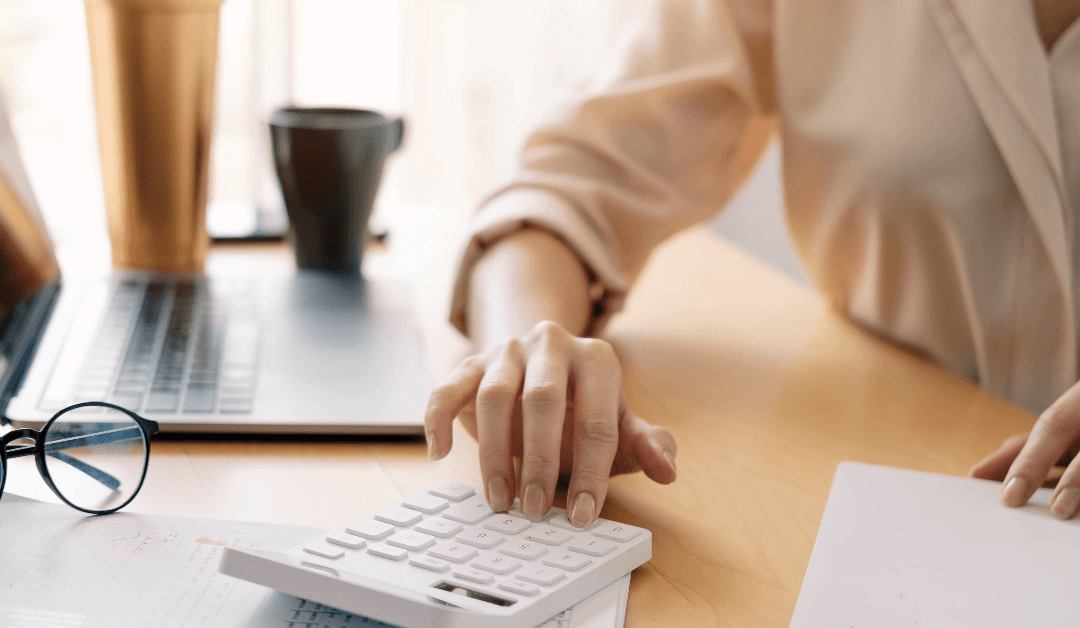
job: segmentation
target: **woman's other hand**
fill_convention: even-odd
[[[1080,456],[1076,456],[1080,448],[1080,383],[1074,385],[1040,416],[1030,434],[1019,434],[1007,439],[999,449],[975,466],[970,472],[973,477],[1002,481],[1001,501],[1005,506],[1015,507],[1025,504],[1041,485],[1055,486],[1049,508],[1056,517],[1067,519],[1074,517],[1080,509]]]

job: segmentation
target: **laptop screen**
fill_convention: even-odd
[[[0,319],[6,319],[16,306],[45,285],[59,279],[59,270],[53,248],[38,210],[15,139],[7,112],[0,93]]]
[[[41,321],[51,307],[60,273],[52,245],[37,207],[3,100],[0,93],[0,412],[2,412],[39,333]]]

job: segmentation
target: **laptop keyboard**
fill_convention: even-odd
[[[220,413],[246,414],[252,412],[257,370],[259,335],[258,303],[254,281],[209,281],[199,278],[157,279],[130,279],[117,282],[76,387],[72,401],[106,400],[132,410],[150,414],[175,413],[193,414]]]

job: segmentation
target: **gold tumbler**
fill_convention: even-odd
[[[216,66],[220,0],[86,0],[88,28],[97,108],[99,135],[113,259],[116,267],[171,271],[201,271],[209,242],[205,227]]]

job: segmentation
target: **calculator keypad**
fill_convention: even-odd
[[[477,496],[447,509],[442,515],[443,517],[466,524],[475,524],[495,513],[486,503],[482,497]]]
[[[408,551],[404,549],[380,543],[373,543],[368,546],[367,551],[373,555],[392,560],[402,560],[408,556]]]
[[[591,563],[590,559],[584,555],[573,552],[560,552],[543,557],[542,564],[555,567],[569,571],[576,571]]]
[[[584,529],[574,526],[563,511],[553,511],[543,518],[531,520],[521,514],[518,501],[507,513],[494,513],[473,487],[445,482],[346,526],[300,546],[307,554],[338,562],[347,568],[350,552],[376,557],[367,560],[392,561],[406,564],[405,569],[430,574],[445,574],[441,577],[458,581],[465,587],[488,586],[488,591],[525,597],[542,595],[549,587],[569,586],[566,579],[575,577],[593,563],[619,551],[620,544],[631,541],[641,534],[640,529],[601,519]]]
[[[416,525],[414,529],[421,532],[440,538],[446,538],[451,537],[463,531],[464,528],[462,524],[440,517],[432,517]]]
[[[478,555],[478,551],[475,547],[455,542],[448,542],[439,545],[431,549],[427,554],[454,563],[459,563],[464,562]]]
[[[533,542],[518,540],[514,540],[498,550],[498,552],[507,555],[524,560],[534,560],[547,553],[548,549],[541,545]]]
[[[409,563],[415,566],[432,571],[441,572],[450,569],[450,562],[428,555],[418,555],[410,558]]]
[[[526,519],[516,517],[508,515],[498,514],[483,521],[483,527],[495,531],[508,535],[515,535],[531,527],[532,523]]]
[[[571,532],[548,525],[540,525],[530,529],[524,538],[551,546],[559,546],[574,536]]]
[[[471,567],[460,567],[453,570],[453,575],[464,580],[481,584],[486,584],[494,581],[494,576],[492,573]]]
[[[508,556],[503,556],[495,554],[489,554],[481,557],[471,562],[470,565],[475,568],[480,569],[501,575],[508,573],[521,566],[521,562]]]
[[[378,521],[400,527],[408,526],[420,521],[423,517],[422,513],[408,508],[394,506],[394,507],[385,508],[375,513],[374,518]]]
[[[411,551],[419,551],[434,545],[436,541],[435,537],[420,532],[410,531],[396,533],[385,540],[387,544]]]
[[[433,495],[455,502],[459,502],[475,494],[475,488],[466,485],[450,482],[445,482],[429,488],[428,492]]]
[[[346,533],[362,537],[370,541],[375,541],[380,540],[395,532],[395,526],[384,522],[366,519],[346,525]]]
[[[456,537],[457,541],[483,549],[489,549],[503,542],[506,537],[498,532],[477,528],[473,528]]]

